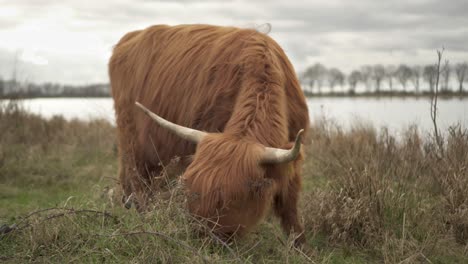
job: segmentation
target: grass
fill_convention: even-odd
[[[445,134],[444,144],[441,149],[429,135],[420,135],[415,127],[410,128],[397,140],[385,130],[377,131],[369,126],[356,124],[349,132],[328,120],[317,121],[311,131],[311,144],[304,168],[304,187],[301,203],[301,210],[309,242],[301,251],[292,247],[292,240],[282,233],[277,221],[271,217],[245,238],[226,245],[212,236],[205,237],[197,236],[195,230],[203,227],[185,211],[183,194],[177,184],[172,184],[170,199],[160,199],[153,203],[154,210],[141,214],[121,207],[119,192],[116,188],[117,162],[114,127],[105,121],[99,120],[85,122],[54,117],[48,120],[26,112],[17,104],[0,105],[0,224],[0,262],[37,262],[178,263],[422,263],[468,263],[468,131],[456,126]]]

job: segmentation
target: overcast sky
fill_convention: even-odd
[[[83,84],[97,82],[107,82],[107,62],[113,47],[124,33],[156,24],[177,24],[198,23],[257,28],[261,31],[266,31],[265,22],[272,25],[270,34],[284,49],[298,72],[303,71],[307,66],[319,62],[329,67],[337,67],[347,72],[364,64],[400,64],[425,64],[435,62],[435,50],[444,46],[446,50],[446,57],[452,63],[468,60],[468,0],[399,0],[377,1],[373,0],[265,1],[256,0],[238,1],[201,1],[181,0],[177,1],[123,0],[0,0],[0,75],[5,79],[11,78],[16,54],[19,79],[36,82],[58,82],[72,84]]]

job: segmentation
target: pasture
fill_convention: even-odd
[[[457,125],[444,132],[443,142],[439,145],[429,132],[422,134],[414,127],[401,132],[401,137],[397,138],[385,129],[377,130],[371,126],[357,122],[347,131],[331,120],[322,119],[313,123],[303,174],[303,189],[300,208],[308,242],[302,249],[293,248],[291,237],[286,237],[275,219],[269,217],[252,233],[243,239],[226,244],[213,236],[199,237],[194,230],[204,227],[187,213],[181,188],[177,183],[177,160],[167,166],[165,177],[168,182],[168,191],[155,198],[152,211],[140,214],[133,208],[128,210],[122,207],[118,190],[115,127],[105,120],[80,121],[74,120],[68,121],[59,116],[48,119],[23,111],[21,104],[10,103],[0,105],[0,262],[11,263],[37,262],[68,263],[96,262],[111,263],[410,263],[468,263],[468,130]]]

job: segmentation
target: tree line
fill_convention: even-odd
[[[338,68],[328,68],[317,62],[299,75],[304,92],[308,95],[323,94],[347,94],[352,95],[357,93],[357,87],[360,86],[364,93],[369,94],[395,93],[404,94],[410,94],[433,93],[437,75],[436,65],[422,65],[409,66],[405,64],[384,66],[380,64],[372,65],[365,65],[346,74]],[[10,80],[3,80],[0,76],[0,98],[28,97],[105,97],[110,95],[108,84],[94,84],[78,86],[63,85],[50,83],[39,84],[19,82],[14,78]],[[439,80],[441,93],[457,93],[462,94],[467,92],[464,88],[464,83],[468,81],[468,63],[464,62],[453,65],[446,63],[442,69]]]
[[[106,97],[110,96],[110,91],[109,84],[105,84],[71,85],[65,85],[54,83],[45,83],[39,84],[28,82],[19,82],[13,79],[11,80],[3,80],[0,76],[0,98],[26,98],[49,97]]]
[[[409,93],[416,93],[433,92],[437,76],[437,70],[436,65],[427,65],[423,66],[419,65],[410,66],[405,64],[384,66],[380,64],[372,65],[365,65],[346,74],[338,68],[328,68],[320,63],[316,63],[305,70],[300,76],[304,91],[308,94],[320,94],[324,92],[322,88],[327,88],[329,93],[344,93],[355,94],[358,86],[360,83],[366,93],[394,93],[399,88],[398,92]],[[468,79],[468,63],[466,62],[456,64],[452,66],[447,61],[442,69],[440,77],[441,91],[447,93],[458,91],[461,95],[464,91],[464,84]],[[457,86],[454,90],[452,85],[455,82]],[[341,88],[341,91],[337,91],[337,87]]]

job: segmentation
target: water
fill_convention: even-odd
[[[357,122],[368,124],[372,124],[376,128],[386,127],[393,132],[398,132],[403,130],[411,125],[417,125],[421,131],[432,131],[433,125],[430,114],[430,99],[425,97],[423,98],[403,98],[399,97],[391,98],[331,98],[316,98],[308,100],[309,111],[311,116],[311,120],[315,120],[325,117],[334,121],[344,127],[349,128]],[[440,129],[445,131],[451,125],[459,124],[463,127],[468,127],[468,98],[448,98],[443,99],[439,98],[438,103],[438,117],[437,122]]]
[[[47,118],[49,118],[55,115],[61,115],[67,119],[71,119],[75,118],[85,120],[89,120],[98,118],[107,120],[114,123],[115,119],[113,105],[113,100],[110,98],[39,98],[35,99],[26,99],[21,101],[23,107],[28,111],[39,114]]]
[[[432,122],[430,118],[430,103],[428,98],[344,98],[324,97],[322,98],[308,98],[308,105],[312,121],[325,117],[332,120],[344,127],[348,128],[358,121],[371,124],[378,128],[384,126],[394,131],[399,131],[415,123],[422,130],[429,131],[432,127]],[[62,115],[68,119],[76,118],[87,120],[95,118],[102,118],[114,122],[113,100],[109,98],[42,98],[23,100],[23,105],[27,110],[49,118],[55,115]],[[468,98],[452,98],[448,99],[439,99],[438,108],[439,108],[438,123],[441,129],[445,130],[451,125],[459,123],[464,127],[468,127]]]

